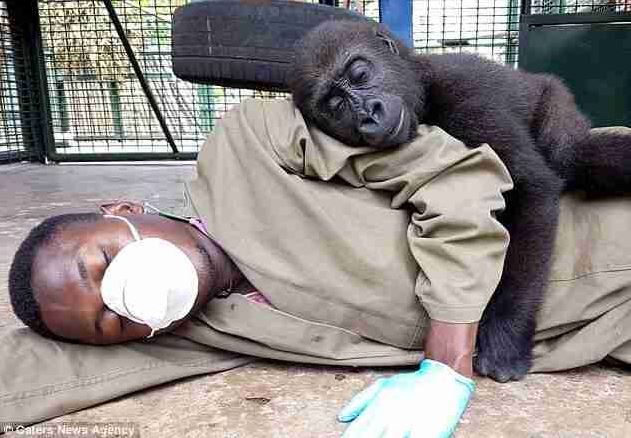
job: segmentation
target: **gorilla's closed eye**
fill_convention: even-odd
[[[370,70],[370,66],[366,61],[362,60],[355,60],[350,66],[348,70],[348,75],[349,79],[352,84],[361,84],[366,83],[369,78]]]

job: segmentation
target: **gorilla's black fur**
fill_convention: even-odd
[[[470,54],[417,55],[398,41],[384,27],[366,22],[331,21],[322,24],[310,32],[297,46],[291,88],[294,100],[306,119],[331,135],[351,145],[368,145],[378,148],[394,147],[413,138],[419,122],[437,125],[472,147],[488,142],[509,169],[516,186],[507,198],[507,209],[500,219],[510,232],[511,238],[502,279],[483,316],[478,334],[477,353],[474,363],[476,371],[500,381],[522,378],[530,367],[536,316],[547,278],[557,222],[559,198],[563,189],[580,189],[595,192],[619,192],[631,189],[631,139],[614,133],[590,134],[590,122],[577,108],[572,95],[559,79],[551,75],[525,73]]]

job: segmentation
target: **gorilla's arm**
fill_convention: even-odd
[[[563,187],[561,179],[551,170],[543,157],[537,153],[528,133],[511,118],[500,112],[460,107],[457,112],[476,116],[450,121],[448,117],[441,121],[445,129],[471,146],[484,141],[489,143],[507,167],[515,184],[513,191],[507,194],[507,208],[499,218],[506,227],[511,237],[501,281],[486,309],[480,324],[477,342],[477,355],[474,363],[476,371],[482,375],[487,375],[499,381],[521,378],[530,369],[536,314],[543,297],[556,231],[560,195]],[[480,119],[491,128],[480,132]]]
[[[509,231],[511,238],[502,279],[483,316],[478,339],[478,352],[475,365],[476,371],[482,375],[489,375],[499,381],[520,378],[530,369],[537,311],[542,301],[548,275],[555,236],[562,183],[554,173],[548,169],[542,157],[534,153],[519,158],[520,166],[513,166],[513,174],[516,182],[514,192],[509,195],[508,208],[502,221]],[[515,157],[511,157],[512,152],[504,159],[509,169]]]

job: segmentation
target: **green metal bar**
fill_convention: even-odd
[[[117,138],[122,139],[124,138],[124,128],[122,118],[122,108],[119,87],[117,81],[110,81],[109,85],[110,93],[110,98],[113,122],[115,134]]]
[[[101,162],[110,161],[114,162],[129,161],[166,161],[170,160],[181,161],[194,161],[197,157],[197,153],[182,152],[176,153],[152,153],[132,152],[130,153],[112,153],[108,154],[102,153],[73,153],[63,154],[55,153],[49,158],[53,161],[58,162]]]
[[[59,114],[60,120],[60,127],[63,132],[69,132],[70,128],[70,120],[67,105],[67,97],[65,91],[65,86],[63,78],[59,79],[59,78],[55,80],[56,86],[56,92],[57,106]]]
[[[119,19],[111,0],[102,0],[112,21],[134,71],[138,79],[150,105],[160,125],[168,143],[174,154],[179,152],[172,135],[164,118],[153,93],[144,75]]]
[[[202,85],[198,87],[197,93],[199,98],[199,104],[201,119],[201,123],[202,127],[206,130],[210,130],[214,127],[213,112],[214,114],[213,106],[214,100],[213,87],[205,85]]]
[[[519,31],[519,0],[509,0],[509,9],[507,30],[505,63],[510,66],[514,66],[517,60],[518,52],[512,41],[513,35]]]
[[[623,12],[613,12],[611,13],[583,13],[561,14],[538,14],[522,16],[522,23],[528,26],[544,25],[567,24],[580,24],[601,23],[624,22],[631,22],[631,14]]]
[[[55,153],[54,139],[43,47],[40,28],[37,0],[23,0],[6,2],[9,18],[13,27],[21,30],[20,38],[13,38],[13,44],[22,48],[24,59],[24,67],[22,72],[18,72],[16,67],[16,78],[18,86],[18,97],[22,122],[23,141],[29,149],[29,158],[46,163],[47,157]]]
[[[522,0],[521,5],[521,15],[529,15],[531,12],[531,0]]]

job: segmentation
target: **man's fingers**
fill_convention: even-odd
[[[383,416],[381,410],[379,407],[374,406],[380,402],[374,401],[362,410],[360,415],[349,425],[342,436],[342,438],[382,438],[388,427],[388,418]]]
[[[367,388],[362,391],[353,398],[342,410],[338,415],[338,421],[345,422],[353,421],[366,407],[377,395],[385,383],[385,379],[379,379]]]

